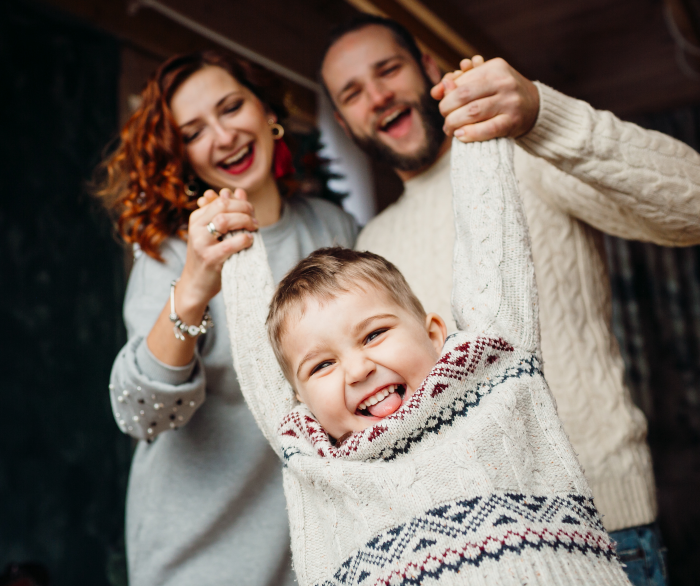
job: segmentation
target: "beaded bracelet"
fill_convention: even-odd
[[[206,334],[207,330],[213,328],[214,324],[208,312],[209,308],[206,308],[200,325],[189,325],[183,322],[176,313],[175,306],[175,299],[174,297],[175,287],[179,279],[171,281],[170,296],[170,312],[169,317],[170,321],[174,323],[173,329],[175,337],[179,340],[185,341],[185,333],[191,338],[195,338],[202,334]]]

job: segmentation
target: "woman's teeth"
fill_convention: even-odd
[[[396,391],[399,387],[399,385],[390,385],[379,391],[358,405],[358,410],[361,411],[365,409],[378,403],[383,400],[392,393]]]
[[[250,145],[248,145],[241,149],[228,158],[224,160],[221,164],[225,166],[230,166],[238,162],[244,158],[250,151]]]

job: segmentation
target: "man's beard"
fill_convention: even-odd
[[[425,140],[417,152],[411,155],[398,153],[379,139],[376,128],[370,136],[359,136],[350,130],[351,135],[355,143],[371,158],[385,163],[395,169],[403,171],[417,171],[431,164],[436,160],[441,147],[445,139],[445,135],[443,131],[444,119],[439,110],[439,102],[431,98],[428,92],[424,91],[418,102],[394,102],[387,106],[384,111],[399,104],[411,107],[421,120],[425,133]]]

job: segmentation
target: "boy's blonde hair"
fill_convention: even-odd
[[[341,247],[330,247],[317,250],[297,264],[279,284],[271,302],[266,323],[269,339],[276,357],[287,379],[291,381],[290,373],[281,345],[290,314],[297,308],[303,316],[303,305],[305,300],[311,297],[325,301],[330,301],[340,294],[350,292],[364,285],[384,291],[400,306],[411,313],[422,322],[427,315],[421,303],[410,288],[400,271],[391,263],[382,257],[370,252],[360,252]]]

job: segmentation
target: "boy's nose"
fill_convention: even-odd
[[[365,381],[376,369],[375,363],[364,356],[359,356],[350,360],[346,368],[346,383],[351,386]]]

